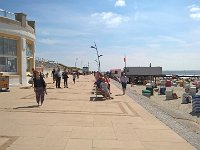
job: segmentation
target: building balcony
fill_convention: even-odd
[[[0,9],[0,23],[2,23],[11,25],[15,25],[23,27],[29,32],[35,34],[35,21],[30,21],[26,20],[26,14],[22,13],[13,13]]]

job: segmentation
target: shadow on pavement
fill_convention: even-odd
[[[37,105],[33,105],[29,106],[25,106],[13,108],[14,109],[29,108],[31,108],[40,107]]]
[[[199,119],[200,115],[200,111],[199,113],[191,112],[189,113],[193,116],[197,116]]]
[[[123,94],[117,94],[114,96],[123,96]]]

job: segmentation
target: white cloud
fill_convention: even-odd
[[[190,13],[190,18],[194,19],[195,20],[200,20],[200,7],[195,5],[193,5],[189,7],[190,11],[191,15]]]
[[[195,5],[193,5],[188,8],[190,8],[190,12],[199,12],[200,11],[200,7]]]
[[[95,13],[90,16],[94,19],[93,22],[95,23],[99,22],[105,24],[106,26],[106,27],[110,28],[114,28],[119,26],[123,21],[127,21],[130,19],[127,17],[123,16],[119,14],[117,14],[110,12],[104,12],[100,13]]]
[[[125,0],[116,0],[115,7],[122,7],[126,6]]]
[[[198,13],[190,14],[190,16],[191,18],[196,20],[200,20],[200,12]]]

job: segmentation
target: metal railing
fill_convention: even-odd
[[[15,20],[15,14],[4,10],[0,9],[0,17],[4,17]]]

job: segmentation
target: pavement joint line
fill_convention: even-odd
[[[92,150],[94,149],[94,139],[92,139]]]
[[[55,92],[58,93],[62,93],[69,94],[67,93],[74,94],[80,94],[81,95],[83,93],[79,93],[73,92],[75,93],[69,92]]]
[[[86,115],[90,114],[88,115],[102,115],[117,116],[123,116],[136,117],[136,115],[131,115],[123,113],[119,113],[105,112],[88,112],[84,111],[86,112],[82,111],[69,111],[65,110],[63,111],[47,110],[38,110],[30,109],[32,110],[25,109],[21,109],[5,108],[0,108],[0,111],[7,112],[23,112],[38,113],[51,113],[66,114],[73,114]]]
[[[21,99],[31,99],[35,97],[35,95],[33,94],[29,94],[31,95],[28,95],[24,97],[20,98]]]
[[[128,114],[128,113],[125,109],[121,103],[117,103],[119,107],[124,114]]]
[[[137,112],[134,110],[132,106],[130,106],[128,102],[124,102],[127,106],[131,112],[137,116],[139,116]]]
[[[115,132],[117,132],[115,127],[114,126],[113,121],[111,121],[112,126],[115,137],[117,137],[117,133]],[[115,139],[118,140],[118,138]]]
[[[2,145],[0,145],[0,150],[5,150],[19,138],[20,137],[14,136],[0,136],[0,138],[8,138],[8,140]]]
[[[65,102],[70,101],[86,101],[83,99],[77,99],[79,100],[73,99],[68,99],[54,98],[45,98],[45,100],[50,100],[54,101],[52,100],[59,101],[67,101]]]

